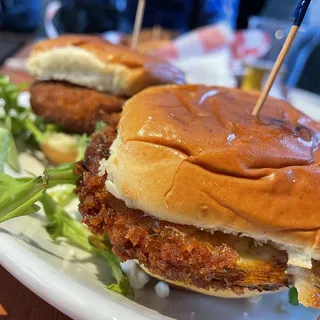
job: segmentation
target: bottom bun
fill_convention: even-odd
[[[267,294],[274,293],[288,289],[284,287],[276,291],[266,291],[250,290],[246,288],[244,288],[244,290],[243,294],[239,295],[235,293],[231,290],[230,289],[224,290],[205,289],[199,288],[193,285],[187,284],[177,281],[175,281],[164,279],[160,276],[151,272],[143,265],[139,264],[142,269],[151,276],[159,280],[165,281],[167,283],[182,289],[199,293],[216,297],[225,298],[248,298],[261,295]]]

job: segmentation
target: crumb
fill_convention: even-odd
[[[170,289],[169,285],[165,282],[161,281],[159,281],[155,286],[154,288],[156,292],[156,293],[160,298],[164,298],[168,297],[170,293]]]
[[[129,281],[131,285],[134,289],[141,289],[149,282],[150,278],[146,272],[142,270],[138,265],[134,274],[128,274]]]
[[[124,262],[122,262],[120,263],[122,271],[127,274],[135,274],[137,270],[138,265],[137,264],[134,260],[128,260]]]
[[[259,296],[254,296],[247,299],[249,303],[255,304],[259,303],[262,299],[262,295],[257,295]]]
[[[107,160],[104,158],[102,158],[99,163],[98,174],[98,176],[102,176],[106,174],[107,172]]]

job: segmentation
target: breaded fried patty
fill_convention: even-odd
[[[161,221],[146,214],[141,211],[127,208],[124,202],[117,199],[108,192],[105,187],[106,174],[99,174],[99,163],[101,159],[108,157],[113,137],[109,132],[95,135],[86,152],[85,160],[79,163],[76,168],[76,173],[81,175],[77,189],[80,199],[80,210],[84,221],[94,233],[99,234],[108,233],[113,246],[113,251],[122,262],[128,259],[136,259],[152,273],[160,276],[164,279],[193,285],[198,288],[205,289],[221,290],[230,289],[235,293],[240,295],[246,288],[250,290],[267,290],[272,291],[291,284],[291,279],[286,273],[287,256],[285,252],[277,250],[269,245],[256,246],[254,239],[225,234],[221,232],[211,233],[192,227]]]
[[[119,119],[119,114],[122,110],[122,106],[125,100],[122,98],[102,93],[95,90],[74,85],[65,82],[51,81],[38,81],[33,84],[30,90],[31,96],[31,105],[34,113],[42,117],[48,122],[57,124],[70,132],[79,133],[93,133],[96,121],[101,120],[107,123],[111,126],[116,127]]]

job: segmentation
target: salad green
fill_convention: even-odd
[[[289,290],[289,303],[293,305],[293,306],[297,306],[299,305],[298,292],[296,288],[295,287],[291,287]]]
[[[133,297],[133,291],[130,286],[128,278],[121,270],[119,262],[111,251],[111,244],[100,237],[93,235],[86,226],[71,217],[66,211],[63,206],[54,200],[47,191],[48,188],[67,183],[75,183],[78,177],[72,173],[73,166],[70,165],[44,171],[43,175],[37,177],[23,178],[14,178],[4,173],[0,173],[0,223],[18,217],[34,213],[40,210],[40,206],[35,203],[39,201],[42,205],[48,222],[46,229],[51,238],[54,240],[61,237],[66,239],[72,244],[88,252],[105,260],[109,266],[116,283],[108,286],[107,288],[129,297]]]
[[[76,148],[77,156],[76,160],[80,160],[83,156],[88,141],[88,137],[86,134],[80,135],[71,135],[64,133],[58,125],[50,124],[47,123],[42,119],[34,114],[31,110],[20,105],[18,99],[21,90],[25,88],[25,85],[16,85],[10,82],[9,77],[0,75],[0,153],[0,169],[6,162],[14,171],[19,172],[20,168],[17,149],[15,144],[15,140],[22,140],[24,144],[42,146],[47,143],[53,147],[50,142],[55,141],[57,134],[66,135],[66,141],[68,137],[74,137],[74,148]],[[9,139],[9,144],[5,141]],[[98,126],[103,126],[103,123]]]
[[[106,236],[102,237],[93,235],[86,226],[71,217],[64,208],[76,195],[74,191],[78,177],[73,173],[74,163],[62,165],[55,168],[47,168],[41,176],[33,177],[14,178],[4,173],[5,164],[18,173],[20,168],[15,140],[20,140],[28,144],[36,144],[42,146],[52,135],[61,132],[57,125],[47,124],[29,110],[19,105],[18,96],[24,85],[18,86],[11,83],[9,78],[0,75],[0,223],[18,217],[35,213],[41,209],[40,204],[42,205],[47,221],[46,230],[53,241],[59,238],[66,238],[71,244],[105,260],[110,267],[115,283],[111,284],[107,288],[129,297],[133,297],[133,291],[126,275],[122,272],[119,262],[111,251],[111,245]],[[82,159],[89,139],[87,135],[76,135],[77,147],[77,161]],[[97,131],[101,130],[106,125],[100,122],[97,126]]]

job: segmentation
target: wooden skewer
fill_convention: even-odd
[[[265,85],[253,110],[252,115],[257,116],[260,111],[268,95],[281,67],[286,57],[294,39],[299,28],[298,26],[292,26],[292,27],[287,38],[273,67]]]
[[[294,22],[283,46],[271,71],[266,83],[252,112],[252,116],[257,116],[259,113],[268,95],[282,65],[286,57],[293,42],[301,24],[306,12],[311,0],[300,0],[300,2],[294,13]]]
[[[139,34],[141,29],[142,22],[145,6],[145,0],[139,0],[137,9],[136,14],[134,28],[133,34],[131,42],[131,48],[136,48],[136,47],[138,43]]]

